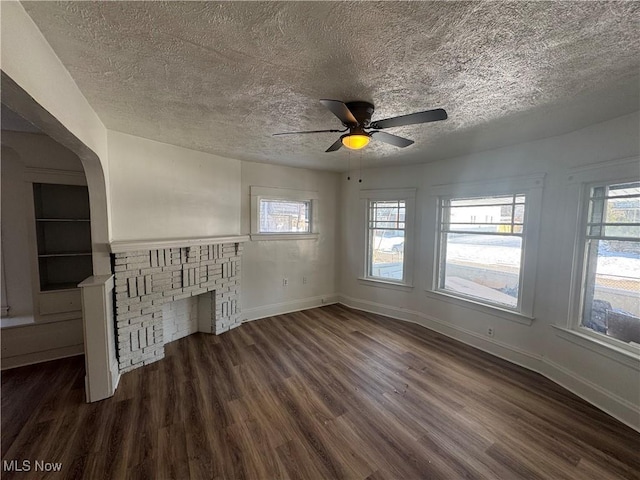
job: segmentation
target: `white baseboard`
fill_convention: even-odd
[[[35,364],[71,357],[84,354],[84,345],[80,344],[80,345],[67,346],[48,350],[7,357],[1,359],[1,370],[5,370]]]
[[[337,303],[339,297],[335,294],[322,295],[273,304],[252,308],[243,308],[241,313],[242,323],[271,316],[278,315],[319,307]]]
[[[560,365],[548,359],[544,360],[546,371],[540,373],[573,393],[579,397],[587,401],[636,431],[640,432],[640,407],[625,399],[607,391],[598,385],[582,377]]]
[[[635,430],[640,432],[640,407],[604,389],[560,365],[542,356],[525,351],[511,345],[488,338],[420,312],[386,305],[375,302],[344,296],[338,296],[338,302],[348,307],[397,319],[417,324],[474,347],[540,374],[565,388]]]

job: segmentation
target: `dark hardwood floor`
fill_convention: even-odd
[[[84,369],[82,356],[2,372],[2,461],[31,460],[31,472],[3,472],[2,478],[100,478],[289,479],[452,479],[467,478],[510,479],[640,479],[640,435],[547,379],[413,324],[405,323],[335,305],[248,323],[218,337],[198,333],[167,345],[165,360],[123,375],[115,397],[91,405],[83,402]],[[63,463],[59,473],[34,472],[35,460]]]

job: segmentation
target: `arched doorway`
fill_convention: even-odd
[[[52,139],[75,154],[82,164],[88,189],[90,215],[92,280],[94,286],[101,282],[106,284],[111,276],[111,264],[109,250],[107,199],[106,181],[101,162],[97,155],[76,137],[57,119],[41,106],[25,91],[7,75],[2,71],[1,81],[2,103]],[[117,363],[115,359],[115,343],[111,310],[111,301],[112,291],[104,287],[101,300],[103,309],[97,308],[92,300],[83,302],[84,343],[87,399],[92,402],[113,395],[117,381]],[[111,366],[116,365],[115,376]]]

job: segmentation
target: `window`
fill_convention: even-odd
[[[393,283],[410,286],[412,275],[410,264],[408,260],[410,252],[412,233],[412,218],[415,199],[415,189],[403,189],[401,190],[365,190],[361,192],[361,198],[365,199],[366,211],[366,227],[365,244],[366,248],[364,280]]]
[[[520,300],[522,262],[524,245],[523,241],[526,195],[521,193],[507,195],[459,198],[441,198],[440,203],[440,248],[438,289],[509,309],[519,310]]]
[[[369,201],[369,213],[367,251],[367,276],[371,277],[397,281],[404,281],[405,220],[406,205],[404,200],[388,201],[374,201]]]
[[[583,230],[584,239],[583,282],[582,281],[580,325],[590,331],[628,343],[640,343],[640,183],[640,182],[593,184],[587,187],[588,197],[585,207],[586,224]]]
[[[475,182],[434,186],[431,193],[436,197],[437,220],[433,261],[433,287],[426,292],[441,300],[493,314],[519,323],[530,324],[533,319],[533,312],[540,215],[544,174]]]
[[[259,233],[310,233],[310,225],[311,201],[298,201],[267,199],[262,198],[259,202]]]
[[[251,239],[269,240],[317,238],[317,233],[315,229],[315,218],[317,214],[317,196],[316,192],[286,189],[251,186],[251,192],[252,208]]]

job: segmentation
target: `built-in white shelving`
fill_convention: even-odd
[[[77,287],[77,284],[92,275],[90,218],[87,186],[33,183],[36,223],[36,233],[40,287],[40,291],[63,290]]]

